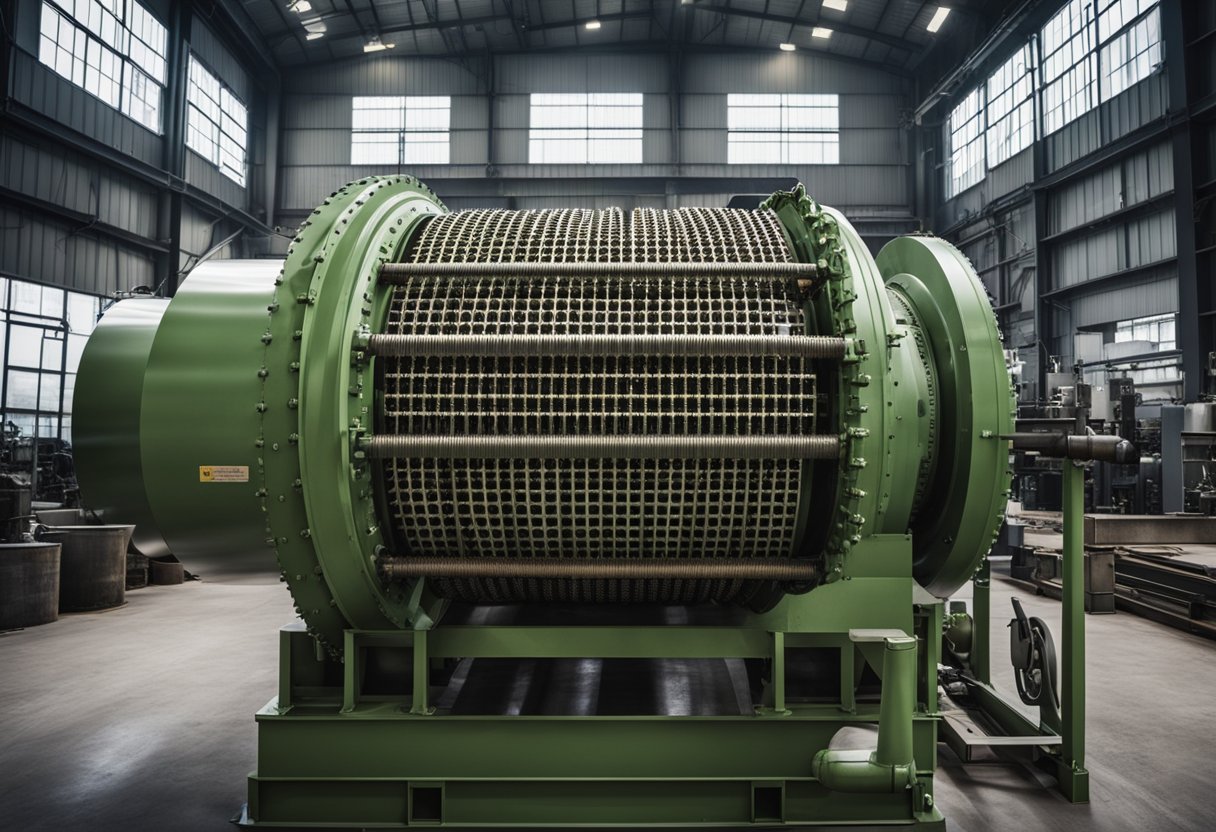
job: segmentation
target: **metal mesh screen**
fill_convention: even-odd
[[[446,557],[640,557],[715,558],[788,557],[796,546],[801,461],[781,459],[401,459],[385,461],[387,500],[404,554]],[[379,360],[383,431],[391,434],[486,435],[806,435],[814,433],[816,384],[808,359],[782,356],[506,356],[384,357]],[[791,335],[804,333],[803,300],[789,281],[714,276],[644,279],[602,277],[487,277],[412,277],[395,290],[385,330],[389,334],[586,335],[590,334]],[[764,210],[635,210],[627,224],[620,210],[470,211],[442,215],[429,222],[406,257],[413,262],[788,262],[790,255],[775,215]],[[435,580],[439,593],[474,602],[532,601],[693,603],[740,600],[756,588],[743,580],[561,580],[464,578]]]

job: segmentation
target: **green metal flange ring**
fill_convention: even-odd
[[[422,591],[423,584],[388,587],[376,573],[376,559],[386,544],[376,516],[374,470],[357,449],[359,439],[372,431],[374,409],[373,367],[358,348],[359,335],[382,323],[390,292],[377,289],[376,276],[380,264],[397,259],[424,218],[446,210],[431,190],[408,175],[359,179],[336,192],[306,220],[290,247],[269,311],[264,341],[262,423],[260,464],[264,484],[260,494],[266,514],[268,540],[274,545],[286,580],[309,627],[332,651],[341,648],[343,629],[429,628],[436,610]]]
[[[938,443],[936,466],[913,530],[915,577],[933,594],[945,598],[972,576],[981,557],[990,549],[1002,521],[1010,482],[1007,445],[999,437],[1013,430],[1014,400],[997,324],[985,290],[967,259],[952,245],[933,237],[904,237],[888,242],[876,259],[889,290],[900,293],[926,337],[936,370],[938,391],[938,431],[948,440]]]

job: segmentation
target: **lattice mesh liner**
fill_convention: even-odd
[[[498,460],[396,459],[384,464],[390,508],[404,555],[488,557],[659,557],[702,558],[785,557],[796,551],[801,462],[794,460]],[[809,360],[771,356],[641,357],[552,356],[538,357],[379,358],[384,433],[400,434],[485,435],[805,435],[814,433],[816,386]],[[418,278],[395,289],[386,334],[680,334],[788,335],[806,332],[798,288],[781,281],[760,279]],[[424,229],[407,258],[414,262],[510,262],[595,261],[786,262],[791,258],[775,215],[766,211],[688,209],[677,211],[636,210],[627,226],[620,211],[469,211],[438,216]],[[632,581],[497,579],[447,579],[434,582],[441,594],[476,602],[534,601],[695,603],[740,600],[756,588],[744,581]]]

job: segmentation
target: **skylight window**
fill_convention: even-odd
[[[728,94],[728,164],[779,164],[788,165],[835,164],[839,162],[838,96],[806,94]]]
[[[945,7],[938,7],[935,11],[932,17],[926,27],[928,32],[933,33],[937,33],[941,28],[949,15],[951,10]]]
[[[531,94],[531,110],[529,140],[529,162],[533,164],[640,164],[643,160],[643,93],[540,94]]]

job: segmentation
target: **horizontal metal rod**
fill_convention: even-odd
[[[385,577],[391,580],[421,577],[467,578],[599,579],[779,580],[784,581],[803,581],[815,579],[817,567],[811,561],[784,559],[757,559],[607,558],[523,558],[489,557],[470,558],[454,557],[385,557],[379,561]]]
[[[814,278],[817,273],[816,264],[795,262],[669,262],[510,262],[490,263],[468,262],[418,263],[385,263],[380,267],[379,280],[382,284],[400,285],[413,278],[426,277],[566,277],[579,278],[618,277],[642,278],[701,277],[746,277],[781,280]]]
[[[839,455],[839,438],[833,435],[789,436],[666,436],[644,435],[568,436],[511,436],[377,435],[362,441],[361,448],[372,458],[452,458],[475,459],[512,458],[662,459],[667,458],[692,459],[807,459],[834,458]]]
[[[561,335],[440,334],[426,335],[375,334],[369,337],[368,350],[373,355],[403,357],[429,357],[496,356],[522,357],[559,356],[783,356],[819,359],[843,359],[847,343],[840,337],[799,335],[663,335],[659,334]]]
[[[1022,432],[1002,435],[1001,439],[1010,440],[1013,450],[1037,452],[1046,457],[1085,461],[1094,460],[1123,464],[1139,462],[1139,451],[1132,443],[1116,435],[1078,435],[1055,432]]]

